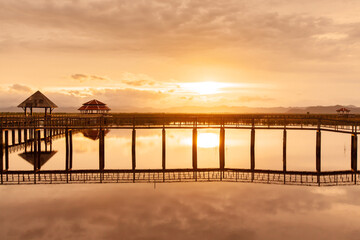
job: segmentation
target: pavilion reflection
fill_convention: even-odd
[[[100,130],[98,129],[85,129],[80,131],[82,132],[83,136],[87,138],[95,141],[99,139],[100,137]],[[110,132],[110,130],[109,129],[105,129],[104,132],[104,136]]]
[[[46,151],[36,152],[32,151],[28,152],[25,152],[18,154],[19,156],[31,164],[34,165],[35,163],[34,159],[39,155],[39,169],[55,155],[58,151],[54,150],[52,151]]]

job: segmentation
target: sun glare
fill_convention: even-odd
[[[219,138],[218,134],[212,133],[199,133],[198,136],[197,143],[198,147],[203,148],[210,148],[217,147],[219,144]],[[192,144],[192,138],[186,138],[181,141],[181,142],[184,146],[185,145],[191,146]]]
[[[181,88],[187,91],[193,92],[202,95],[206,95],[219,93],[221,88],[229,87],[227,86],[229,85],[225,83],[208,81],[209,82],[200,82],[182,83],[180,84]]]

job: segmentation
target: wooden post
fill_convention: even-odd
[[[105,130],[101,129],[99,131],[99,170],[102,171],[103,171],[105,166],[104,157],[104,131]]]
[[[0,133],[0,166],[1,180],[1,184],[3,184],[3,172],[4,164],[3,165],[4,158],[3,160],[4,156],[3,156],[4,154],[3,149],[4,151],[3,142],[3,131],[1,128]]]
[[[133,128],[132,133],[132,170],[135,170],[136,168],[136,130],[137,129]]]
[[[357,134],[352,134],[351,139],[351,169],[352,171],[357,172],[357,146],[358,148]]]
[[[73,145],[72,130],[69,130],[69,170],[72,170],[73,162]]]
[[[18,144],[21,144],[22,143],[21,139],[22,139],[21,133],[21,129],[20,128],[16,131],[18,131]]]
[[[24,138],[25,148],[26,148],[28,137],[28,129],[24,128]]]
[[[316,170],[319,174],[321,171],[321,131],[319,130],[317,130],[316,135]]]
[[[283,134],[283,171],[286,172],[287,168],[287,131],[288,130],[284,129]]]
[[[162,169],[165,170],[166,168],[166,132],[164,127],[162,130]]]
[[[225,131],[224,127],[221,127],[220,130],[219,147],[219,152],[220,168],[222,170],[224,170],[225,166]]]
[[[250,169],[253,170],[255,169],[255,130],[253,127],[251,130],[251,144],[250,148],[251,146],[250,152],[251,156]]]
[[[65,168],[66,171],[70,170],[69,169],[69,131],[66,127],[65,134],[66,150]]]
[[[192,145],[192,161],[193,169],[197,170],[197,128],[195,127],[193,128]]]
[[[37,153],[37,134],[35,134],[35,129],[33,129],[33,140],[32,138],[33,142],[32,144],[33,148],[33,154],[34,154],[33,158],[34,162],[34,184],[36,184],[36,179],[37,165],[38,167],[37,160],[38,162]]]
[[[12,137],[12,144],[14,147],[15,143],[15,129],[13,129],[12,131],[11,129]]]
[[[5,130],[5,170],[7,171],[9,168],[9,142],[8,130]]]
[[[40,171],[41,167],[41,130],[38,130],[37,133],[37,137],[38,135],[37,140],[38,147],[37,150],[37,169],[39,169]]]

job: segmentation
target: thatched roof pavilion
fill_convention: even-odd
[[[106,106],[106,104],[99,101],[95,99],[92,100],[87,102],[82,105],[78,110],[80,110],[81,113],[106,113],[110,111],[111,110],[110,108]]]
[[[30,109],[30,115],[32,115],[32,112],[33,108],[44,108],[45,110],[45,117],[47,113],[47,109],[50,109],[50,115],[53,109],[59,107],[55,104],[43,94],[39,91],[37,91],[24,101],[20,104],[18,106],[19,108],[23,108],[26,116],[27,107],[28,108]]]

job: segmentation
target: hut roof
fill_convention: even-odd
[[[92,100],[83,104],[83,106],[82,106],[77,110],[111,110],[110,108],[106,106],[106,104],[99,101],[95,99],[93,100]]]
[[[55,104],[43,94],[39,91],[37,91],[24,101],[20,104],[17,106],[23,108],[27,107],[38,108],[55,108],[59,107]]]

